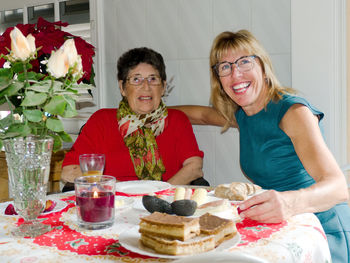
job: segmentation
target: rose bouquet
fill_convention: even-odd
[[[0,105],[7,104],[12,113],[0,121],[0,147],[2,147],[2,140],[15,137],[23,137],[34,135],[42,137],[51,136],[54,140],[54,152],[62,148],[62,141],[70,142],[71,138],[64,130],[63,125],[59,117],[69,118],[77,115],[76,102],[81,94],[86,94],[93,86],[93,65],[94,47],[81,38],[63,31],[58,28],[69,24],[60,22],[51,23],[39,17],[37,24],[20,24],[13,28],[8,28],[0,37]]]

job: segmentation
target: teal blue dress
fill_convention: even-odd
[[[292,105],[297,103],[305,105],[311,110],[313,114],[319,116],[321,131],[324,114],[312,106],[303,98],[289,95],[285,95],[281,100],[275,103],[271,101],[265,109],[252,116],[247,116],[243,110],[239,109],[235,114],[239,128],[240,140],[240,162],[243,172],[255,183],[266,189],[273,189],[279,191],[295,190],[308,187],[316,182],[306,171],[297,155],[290,139],[279,127],[279,123],[284,115]],[[326,211],[315,214],[319,219],[326,233],[332,257],[332,262],[350,262],[350,209],[347,203],[341,203]]]

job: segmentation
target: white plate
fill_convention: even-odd
[[[264,260],[251,255],[250,255],[236,251],[232,252],[208,252],[208,253],[191,256],[173,261],[172,263],[191,263],[195,262],[208,263],[220,263],[218,262],[225,263],[230,262],[235,263],[233,262],[240,263],[268,263],[268,262]]]
[[[116,183],[116,189],[115,187],[116,192],[121,192],[127,194],[148,194],[157,192],[165,190],[171,188],[171,186],[169,183],[161,181],[141,180],[136,180],[134,181],[130,181],[120,182]]]
[[[132,197],[115,196],[115,209],[120,209],[131,206],[132,208],[131,204],[133,204],[134,200]]]
[[[44,215],[60,211],[66,207],[67,206],[67,202],[63,201],[59,199],[50,198],[48,199],[56,202],[56,205],[52,211],[40,213],[43,214],[45,214]],[[6,209],[9,204],[13,204],[13,202],[5,202],[0,204],[0,215],[11,216],[19,216],[17,215],[6,215],[5,212]]]
[[[138,232],[139,226],[136,226],[128,230],[122,232],[119,237],[119,241],[122,246],[131,251],[136,253],[153,257],[166,258],[176,259],[177,258],[189,257],[189,255],[178,256],[162,254],[157,253],[150,249],[145,248],[140,245],[139,241],[140,237],[140,233]],[[237,234],[231,239],[227,240],[223,242],[216,248],[212,251],[224,251],[236,245],[240,242],[241,238],[240,239],[240,235],[237,231]],[[206,254],[207,252],[200,253],[202,254],[204,253]]]

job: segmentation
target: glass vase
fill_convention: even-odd
[[[50,169],[50,164],[53,145],[53,139],[50,137],[43,138],[35,136],[29,136],[25,137],[21,137],[4,140],[4,145],[8,170],[11,194],[14,201],[14,206],[15,210],[25,221],[11,232],[14,236],[29,237],[36,237],[51,230],[51,227],[40,222],[37,218],[45,208],[47,185],[49,179]]]

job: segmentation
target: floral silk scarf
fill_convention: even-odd
[[[157,109],[147,114],[137,114],[132,111],[126,99],[124,97],[119,106],[117,113],[117,118],[119,125],[119,130],[123,138],[125,144],[128,148],[134,167],[137,177],[141,180],[162,180],[162,176],[165,171],[165,167],[161,158],[155,138],[162,133],[167,124],[167,118],[168,112],[166,107],[162,101]]]

